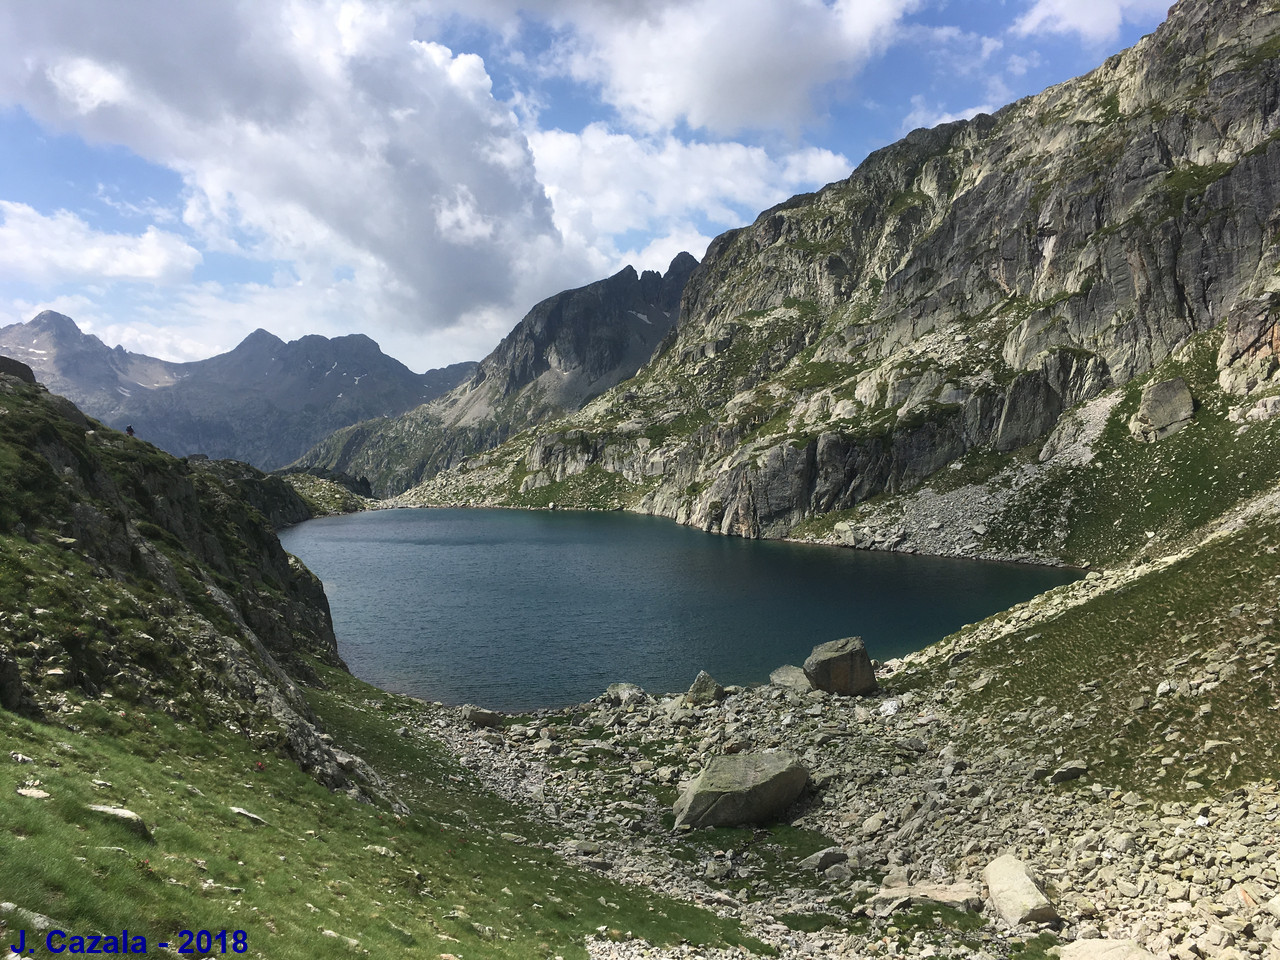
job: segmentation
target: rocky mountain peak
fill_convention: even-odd
[[[369,476],[378,494],[396,493],[464,456],[488,449],[524,427],[574,410],[634,374],[651,357],[675,325],[685,285],[699,262],[687,252],[676,256],[664,275],[627,266],[609,278],[540,301],[478,366],[466,382],[444,397],[395,421],[359,425],[329,438],[297,462],[301,466]],[[394,461],[387,458],[386,448],[397,450]]]
[[[245,353],[256,353],[276,350],[285,345],[285,341],[263,328],[257,328],[236,346],[231,352],[232,354]]]
[[[72,319],[48,310],[27,323],[0,328],[0,349],[32,366],[40,380],[112,427],[134,426],[140,436],[176,455],[203,453],[216,458],[234,458],[267,468],[281,467],[334,429],[373,417],[395,415],[428,401],[451,388],[472,371],[473,363],[417,374],[382,352],[373,340],[360,334],[331,339],[313,335],[289,343],[259,327],[228,353],[189,363],[174,363],[106,346],[98,338],[82,333]]]
[[[65,315],[51,310],[43,310],[28,323],[33,332],[47,332],[71,339],[78,339],[85,336],[73,320]]]

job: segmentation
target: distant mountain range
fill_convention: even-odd
[[[634,375],[673,332],[685,286],[699,262],[690,253],[682,253],[673,259],[665,274],[628,267],[609,278],[553,296],[537,304],[459,386],[435,400],[396,417],[364,422],[335,432],[298,461],[300,468],[368,477],[377,496],[395,495],[472,455],[491,449],[524,429],[575,412],[606,391]]]
[[[30,321],[0,328],[0,352],[28,364],[49,389],[69,398],[90,415],[119,430],[131,424],[139,436],[178,456],[202,453],[214,458],[236,458],[266,470],[285,466],[335,429],[368,419],[397,416],[454,388],[472,374],[478,365],[470,361],[418,374],[383,353],[372,339],[359,334],[329,339],[315,334],[287,343],[263,329],[256,330],[230,352],[196,362],[175,363],[107,346],[97,337],[83,333],[71,318],[46,310]]]

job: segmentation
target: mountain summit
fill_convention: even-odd
[[[334,429],[375,416],[392,416],[430,400],[456,385],[476,368],[472,362],[417,374],[382,352],[374,341],[360,333],[331,339],[313,335],[289,343],[259,328],[228,353],[189,363],[170,362],[106,346],[98,337],[84,334],[70,317],[46,310],[27,323],[0,328],[0,351],[26,362],[50,389],[73,400],[91,415],[118,429],[132,424],[140,436],[175,455],[203,453],[215,458],[237,458],[268,470],[285,465]]]

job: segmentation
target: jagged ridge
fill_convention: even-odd
[[[294,466],[310,470],[336,470],[369,477],[377,494],[386,495],[400,492],[471,455],[498,445],[513,433],[580,408],[587,401],[635,373],[648,360],[673,326],[683,287],[698,261],[685,252],[674,258],[665,276],[649,270],[639,275],[630,265],[610,278],[548,298],[536,305],[460,386],[448,394],[397,419],[380,419],[340,430],[303,456]]]

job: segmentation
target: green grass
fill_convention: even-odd
[[[1181,215],[1188,201],[1202,195],[1209,186],[1229,173],[1235,164],[1227,162],[1220,162],[1204,165],[1191,164],[1172,171],[1165,180],[1165,217],[1175,217]]]
[[[1095,459],[1088,467],[1063,470],[1015,495],[994,524],[993,545],[1013,550],[1046,542],[1063,523],[1070,528],[1063,549],[1063,557],[1107,564],[1167,549],[1236,504],[1280,483],[1280,420],[1243,427],[1226,416],[1234,399],[1224,396],[1216,384],[1216,337],[1207,334],[1193,344],[1185,359],[1167,362],[1147,380],[1130,382],[1094,447]],[[1178,433],[1152,444],[1137,442],[1129,434],[1128,421],[1137,410],[1143,385],[1176,376],[1184,376],[1198,404],[1191,424]]]
[[[0,711],[0,750],[21,752],[37,763],[0,765],[0,862],[0,898],[56,919],[65,930],[88,933],[129,930],[148,937],[149,946],[184,929],[247,930],[251,956],[308,958],[344,950],[324,930],[359,941],[359,952],[436,958],[447,951],[470,958],[585,957],[584,938],[600,929],[653,941],[762,946],[743,936],[737,924],[688,904],[674,902],[574,868],[535,843],[555,839],[555,831],[491,794],[432,741],[393,733],[408,717],[426,723],[426,708],[321,667],[331,689],[307,694],[337,740],[368,757],[411,813],[400,817],[387,805],[360,803],[320,787],[288,761],[252,748],[244,739],[222,729],[202,730],[148,710],[89,704],[59,725],[37,723]],[[85,810],[88,803],[126,806],[144,818],[153,840]],[[52,796],[46,800],[17,798],[16,787],[34,779]],[[247,808],[267,822],[257,826],[229,808]],[[0,935],[0,949],[15,941],[12,927]]]
[[[987,672],[997,678],[979,691],[966,693],[962,707],[969,715],[1002,718],[984,737],[1014,736],[1025,745],[1029,731],[1038,731],[1030,750],[1088,759],[1090,780],[1160,798],[1181,799],[1273,776],[1280,756],[1280,737],[1273,713],[1280,698],[1280,677],[1274,669],[1251,670],[1250,665],[1273,665],[1280,642],[1274,616],[1280,583],[1280,522],[1253,523],[1188,555],[1158,574],[1150,574],[1055,618],[980,645],[954,674],[961,684]],[[1162,695],[1157,689],[1163,680],[1175,687]]]

